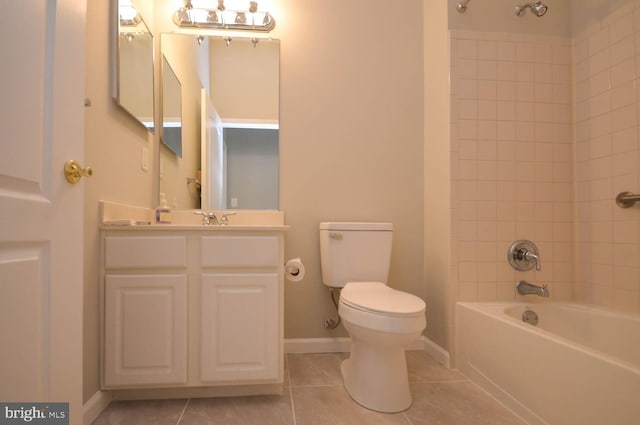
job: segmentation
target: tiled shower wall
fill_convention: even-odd
[[[638,80],[636,69],[640,70],[640,8],[630,3],[571,38],[467,31],[450,31],[452,126],[451,130],[452,190],[452,295],[458,301],[500,301],[517,299],[513,284],[521,278],[537,284],[548,283],[553,301],[575,300],[621,310],[640,312],[640,206],[625,210],[615,207],[614,198],[619,191],[640,192]],[[542,262],[542,271],[516,272],[507,263],[506,255],[509,245],[517,239],[530,239],[538,245]]]
[[[452,235],[453,281],[457,300],[470,301],[516,300],[514,283],[521,278],[537,284],[549,283],[552,300],[570,300],[573,296],[573,189],[571,41],[567,39],[499,33],[451,31],[452,143]],[[515,272],[507,262],[507,251],[511,243],[520,239],[532,240],[539,248],[542,271]]]
[[[578,34],[574,40],[575,121],[576,217],[578,266],[576,275],[579,289],[576,300],[620,310],[640,312],[640,232],[639,228],[640,206],[622,210],[613,203],[616,196],[621,191],[640,192],[638,126],[638,77],[640,69],[640,9],[631,2]]]

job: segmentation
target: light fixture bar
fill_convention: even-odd
[[[223,2],[219,1],[218,9],[197,8],[192,5],[190,0],[185,0],[185,5],[174,12],[173,17],[173,21],[178,27],[187,28],[219,29],[224,30],[239,30],[265,32],[269,32],[275,28],[275,19],[267,12],[257,10],[257,2],[250,2],[250,7],[247,11],[237,10],[230,10],[225,8]]]

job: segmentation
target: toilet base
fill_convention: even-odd
[[[351,352],[350,357],[342,362],[341,371],[345,388],[351,397],[359,404],[371,410],[387,413],[394,413],[403,411],[409,408],[412,402],[409,386],[405,351],[404,346],[391,347],[387,346],[376,346],[354,342],[351,346]]]

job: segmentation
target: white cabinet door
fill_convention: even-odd
[[[201,360],[200,377],[202,381],[252,381],[279,378],[280,370],[279,354],[278,273],[211,273],[202,275],[201,286]]]
[[[107,275],[105,283],[105,361],[104,382],[106,387],[158,384],[185,384],[187,379],[187,275]]]

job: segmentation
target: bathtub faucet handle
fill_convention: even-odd
[[[519,271],[526,271],[531,269],[535,265],[536,270],[541,271],[541,262],[537,247],[533,242],[526,240],[520,240],[515,242],[509,247],[508,254],[508,260],[513,268]]]
[[[535,261],[535,267],[537,271],[540,271],[541,269],[540,259],[538,255],[537,254],[527,250],[524,248],[520,251],[524,251],[523,257],[528,261]]]

